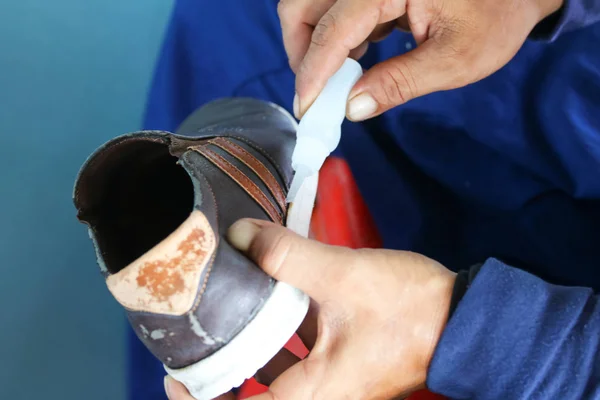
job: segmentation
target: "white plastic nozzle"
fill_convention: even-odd
[[[290,189],[288,193],[288,202],[293,201],[296,197],[301,187],[305,180],[315,174],[307,165],[301,165],[295,170],[295,174],[291,184]]]
[[[288,197],[288,201],[293,201],[304,180],[318,172],[328,156],[339,144],[341,133],[341,126],[346,114],[346,105],[351,90],[362,75],[362,68],[359,63],[352,59],[348,58],[337,72],[330,78],[322,91],[314,102],[301,119],[297,131],[297,142],[292,157],[292,167],[296,171]]]

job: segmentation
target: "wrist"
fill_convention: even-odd
[[[450,317],[450,313],[454,289],[456,282],[457,274],[445,268],[442,275],[439,278],[439,282],[434,285],[436,288],[434,298],[437,304],[436,311],[433,316],[432,321],[432,333],[431,340],[426,349],[425,354],[426,356],[424,361],[425,371],[424,375],[426,380],[427,374],[435,351]]]
[[[433,350],[427,363],[427,372],[426,377],[429,373],[429,366],[430,366],[435,352],[441,339],[443,332],[454,313],[460,302],[473,282],[483,266],[483,263],[478,263],[465,270],[462,270],[452,276],[452,287],[448,303],[447,312],[444,319],[440,321],[440,329],[437,330],[438,334],[436,337],[435,345],[432,350]]]

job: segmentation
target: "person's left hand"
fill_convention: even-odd
[[[299,120],[347,57],[358,59],[366,52],[369,42],[381,41],[396,28],[411,31],[417,47],[405,53],[379,62],[366,71],[350,92],[346,113],[350,120],[359,121],[374,117],[390,109],[413,99],[430,93],[459,88],[478,81],[497,71],[511,60],[538,23],[561,8],[564,0],[289,0],[280,0],[278,7],[284,45],[291,69],[296,73],[296,96],[294,102],[294,112]]]
[[[438,263],[424,256],[409,252],[382,250],[354,250],[326,245],[303,238],[280,226],[262,221],[243,220],[233,225],[229,233],[229,240],[234,246],[243,251],[271,276],[301,289],[315,301],[299,333],[304,342],[311,351],[307,358],[300,360],[283,349],[259,374],[260,382],[271,385],[266,393],[253,397],[252,400],[377,399],[389,399],[407,395],[425,387],[428,367],[447,320],[455,275]],[[167,377],[166,388],[170,400],[194,400],[182,384]],[[232,400],[236,397],[231,393],[220,396],[217,400]]]

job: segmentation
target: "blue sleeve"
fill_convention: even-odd
[[[451,317],[435,352],[428,374],[427,384],[431,390],[454,399],[600,399],[600,299],[588,288],[551,285],[528,273],[508,266],[493,258],[485,263]]]
[[[540,22],[534,29],[530,37],[534,39],[553,40],[565,33],[588,26],[600,21],[600,0],[564,0],[564,3],[560,10]]]

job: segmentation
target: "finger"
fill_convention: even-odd
[[[296,73],[300,64],[310,45],[310,38],[314,28],[306,23],[299,22],[282,29],[284,46],[288,58],[288,62],[293,72]]]
[[[352,261],[352,251],[345,248],[330,246],[304,238],[283,227],[263,221],[244,219],[235,223],[228,232],[229,241],[240,250],[245,252],[267,273],[276,279],[287,283],[305,292],[318,303],[328,300],[332,296],[332,292],[339,281],[343,279],[346,265],[350,265]]]
[[[323,15],[333,4],[336,0],[322,0],[317,2],[310,0],[281,0],[278,4],[278,13],[280,20],[284,45],[289,61],[290,66],[295,73],[310,44],[311,37],[314,27]]]
[[[301,360],[288,350],[284,348],[277,353],[266,365],[257,372],[256,377],[259,382],[264,385],[271,385],[271,383],[283,373]]]
[[[327,80],[340,68],[352,49],[359,47],[368,37],[379,22],[380,12],[376,7],[366,8],[363,3],[352,0],[339,0],[320,19],[311,36],[311,42],[298,70],[296,78],[296,90],[299,100],[299,110],[301,115],[306,111],[326,84]]]
[[[181,383],[175,380],[168,375],[164,379],[164,383],[166,395],[169,400],[195,400],[190,394],[186,387]]]
[[[373,117],[391,108],[404,103],[417,97],[437,91],[451,89],[466,84],[464,71],[462,71],[455,56],[447,52],[452,46],[445,47],[438,41],[428,40],[415,49],[403,55],[388,60],[378,64],[365,73],[352,90],[348,104],[347,115],[350,120],[359,121]]]

